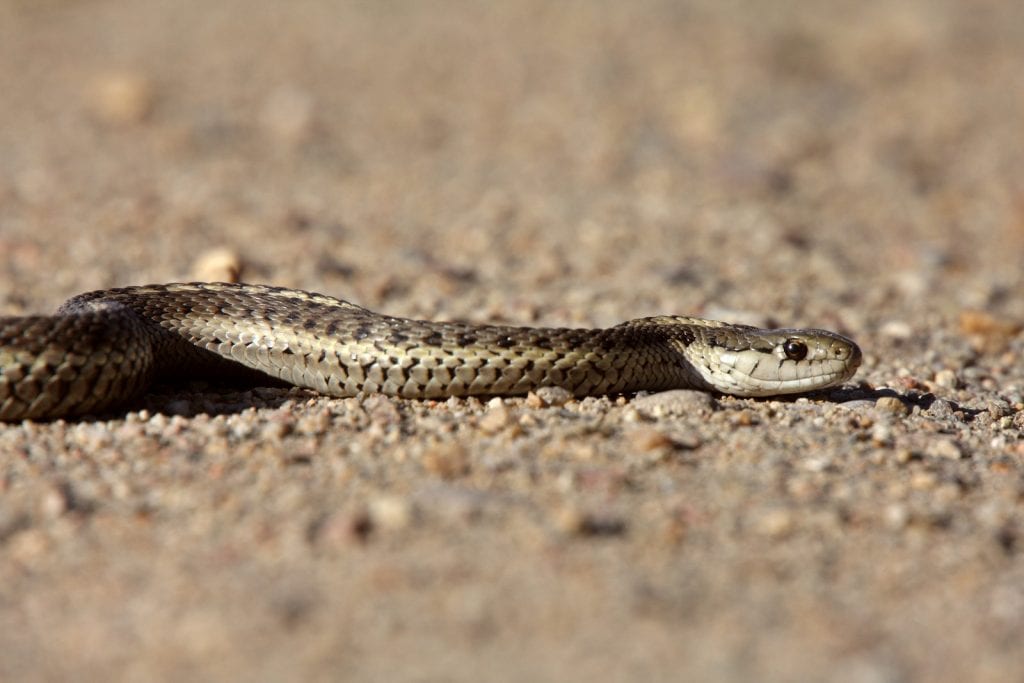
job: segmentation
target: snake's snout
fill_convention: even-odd
[[[840,383],[854,376],[862,361],[862,350],[853,340],[833,332],[822,330],[806,330],[804,334],[812,350],[807,359],[812,363],[804,368],[807,375],[818,377],[822,383],[822,388]]]
[[[853,340],[834,333],[821,331],[817,334],[824,334],[828,340],[826,351],[826,356],[836,360],[845,363],[849,370],[849,374],[846,378],[851,377],[862,362],[862,352],[860,348]]]

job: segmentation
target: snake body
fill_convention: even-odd
[[[857,344],[835,333],[818,330],[769,330],[686,317],[664,316],[633,320],[605,329],[535,328],[422,321],[386,316],[329,296],[262,285],[194,283],[143,286],[90,292],[69,299],[54,316],[0,318],[0,420],[40,419],[99,413],[128,404],[158,379],[250,373],[341,397],[378,392],[398,397],[426,399],[475,395],[521,395],[544,386],[563,387],[577,397],[674,388],[690,388],[743,396],[766,396],[808,392],[841,383],[854,375],[862,356]]]

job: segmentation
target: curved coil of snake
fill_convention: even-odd
[[[419,321],[381,315],[342,300],[301,291],[260,285],[198,283],[142,286],[85,293],[68,300],[54,316],[0,318],[0,420],[41,419],[99,413],[128,405],[157,380],[249,374],[249,378],[272,378],[334,396],[345,397],[377,392],[399,397],[425,399],[475,395],[490,396],[522,395],[544,386],[564,387],[576,397],[687,388],[751,397],[804,393],[836,385],[854,376],[862,355],[855,342],[834,333],[818,330],[766,330],[686,317],[664,316],[632,320],[607,329],[534,328]]]

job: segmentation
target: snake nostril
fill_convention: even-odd
[[[808,346],[803,342],[798,340],[790,339],[783,344],[783,350],[789,360],[799,361],[805,359],[808,352]]]

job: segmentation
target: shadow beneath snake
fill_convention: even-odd
[[[145,411],[152,415],[189,418],[205,415],[211,417],[236,414],[255,409],[276,409],[290,402],[307,400],[324,396],[312,390],[298,387],[258,371],[243,369],[224,372],[222,367],[212,378],[200,380],[189,376],[177,380],[167,377],[158,378],[142,395],[109,410],[59,418],[69,422],[98,422],[123,419],[131,412]],[[52,422],[44,419],[38,422]]]
[[[214,384],[203,382],[184,385],[159,384],[127,408],[107,415],[107,419],[121,417],[132,410],[145,410],[151,415],[177,416],[191,418],[203,415],[212,417],[238,414],[248,410],[277,409],[286,404],[322,396],[314,391],[285,384],[272,385],[268,383],[248,385]]]
[[[191,378],[175,381],[164,378],[158,381],[143,395],[107,417],[123,416],[131,410],[145,410],[152,415],[178,416],[188,418],[204,415],[212,417],[238,414],[249,410],[276,409],[288,404],[320,398],[330,398],[311,389],[302,388],[257,371],[233,373],[200,380]]]
[[[970,408],[950,399],[941,398],[930,392],[924,392],[912,390],[901,392],[891,388],[875,388],[865,385],[855,387],[843,388],[828,390],[828,401],[839,404],[857,401],[869,401],[873,402],[884,397],[895,398],[911,409],[916,406],[923,412],[930,412],[940,407],[944,411],[962,414],[963,418],[969,421],[987,410],[980,408]]]
[[[95,415],[85,415],[63,419],[78,422],[92,422],[123,418],[129,412],[145,410],[151,415],[175,416],[189,418],[205,415],[211,417],[236,414],[255,409],[276,409],[290,403],[331,397],[311,389],[302,388],[256,371],[205,380],[186,379],[174,382],[165,377],[153,385],[144,395],[116,409]],[[816,403],[840,404],[864,400],[874,401],[883,396],[893,396],[910,405],[919,405],[925,411],[935,399],[934,395],[911,392],[902,395],[890,389],[875,389],[868,387],[829,388],[804,394],[756,398],[734,397],[714,392],[707,392],[717,399],[725,398],[740,401],[793,403],[800,399],[807,399]],[[606,396],[612,400],[622,395],[628,400],[660,393],[640,391]],[[496,395],[481,394],[472,397],[485,403]],[[980,411],[966,409],[954,404],[954,410],[963,410],[973,415]],[[422,401],[422,399],[407,399],[391,397],[398,401]],[[498,397],[525,399],[526,395]],[[443,402],[448,399],[430,399],[426,402]]]

